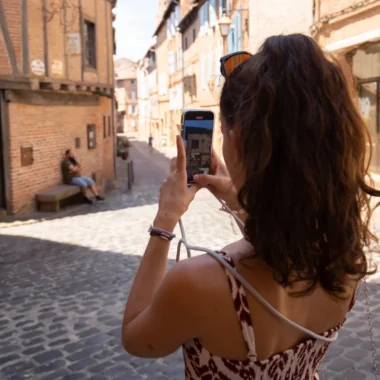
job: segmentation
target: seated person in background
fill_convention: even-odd
[[[97,200],[104,200],[104,198],[100,196],[98,192],[94,181],[90,178],[85,176],[81,176],[80,171],[81,167],[79,163],[77,162],[73,153],[70,149],[65,152],[65,157],[61,165],[64,183],[66,184],[80,187],[84,195],[86,202],[92,204],[93,202],[87,195],[87,188],[93,193]]]

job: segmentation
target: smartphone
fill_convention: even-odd
[[[212,146],[214,123],[214,114],[212,111],[204,110],[185,110],[182,115],[181,128],[181,134],[183,139],[186,152],[187,169],[187,180],[188,184],[194,183],[193,176],[196,174],[208,174],[210,171]]]

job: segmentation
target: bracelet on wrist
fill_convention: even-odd
[[[150,234],[150,236],[155,236],[160,238],[164,240],[170,241],[174,239],[176,236],[176,235],[168,231],[150,226],[149,230],[148,231]]]

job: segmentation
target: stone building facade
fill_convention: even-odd
[[[365,0],[361,1],[353,0],[316,0],[315,9],[316,18],[311,28],[313,37],[329,52],[334,55],[343,66],[349,79],[354,84],[354,88],[361,114],[366,122],[372,137],[372,157],[371,166],[373,177],[377,183],[380,183],[380,0]]]
[[[139,112],[138,117],[138,132],[141,139],[147,142],[150,135],[154,138],[154,146],[160,140],[159,135],[159,126],[158,91],[157,75],[156,54],[156,46],[152,45],[148,50],[142,59],[138,62],[137,75],[138,97],[138,108]]]
[[[117,109],[121,121],[119,133],[128,132],[136,132],[138,129],[138,104],[137,71],[137,63],[127,58],[122,58],[115,61],[115,96],[117,103]]]
[[[115,48],[112,10],[116,4],[116,0],[61,0],[53,3],[39,0],[0,0],[0,128],[1,132],[0,157],[0,208],[11,214],[22,214],[35,208],[35,194],[44,189],[61,183],[60,163],[66,149],[74,149],[83,169],[83,174],[94,177],[99,186],[104,179],[114,179],[114,158],[113,55]]]
[[[155,33],[157,40],[157,63],[159,90],[162,89],[159,99],[159,109],[162,132],[169,146],[175,143],[175,135],[180,132],[180,122],[183,109],[209,109],[215,112],[215,123],[214,144],[218,152],[221,147],[220,119],[218,103],[222,81],[220,77],[220,58],[226,53],[247,49],[249,44],[248,31],[248,0],[226,0],[226,12],[231,18],[232,23],[230,34],[227,38],[227,51],[223,52],[223,40],[219,30],[218,20],[222,16],[223,6],[223,0],[183,0],[168,2],[166,10],[160,13],[162,17]]]
[[[314,5],[316,0],[253,0],[249,0],[250,17],[249,22],[250,38],[249,51],[256,52],[266,38],[275,35],[283,34],[300,33],[310,35],[310,26],[312,25],[315,11]]]

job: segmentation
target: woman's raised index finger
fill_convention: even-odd
[[[177,145],[177,170],[186,170],[186,156],[184,144],[182,139],[181,136],[177,135],[176,141]]]

